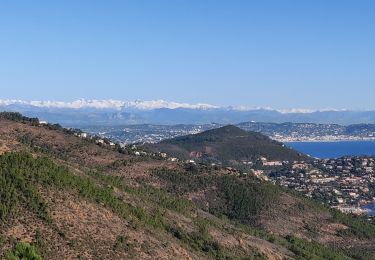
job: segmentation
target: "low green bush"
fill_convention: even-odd
[[[35,248],[29,244],[27,243],[25,243],[21,242],[23,243],[19,243],[15,246],[14,250],[8,253],[7,256],[9,260],[40,260],[42,259],[38,254]]]

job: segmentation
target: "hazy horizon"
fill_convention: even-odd
[[[375,109],[353,109],[329,107],[312,108],[304,107],[283,107],[261,106],[256,106],[249,104],[245,104],[221,105],[210,103],[201,102],[199,103],[177,102],[173,100],[158,99],[148,100],[139,99],[133,100],[117,99],[113,98],[105,99],[94,99],[82,98],[67,100],[48,100],[50,99],[41,100],[5,99],[0,99],[0,106],[19,105],[29,105],[39,107],[74,108],[82,108],[86,107],[99,108],[117,108],[125,106],[132,107],[130,106],[137,107],[144,109],[167,108],[175,109],[173,108],[210,109],[231,108],[235,110],[255,110],[259,109],[268,110],[273,110],[288,113],[294,112],[299,113],[306,113],[320,111],[375,111]]]

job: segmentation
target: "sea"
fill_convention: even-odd
[[[325,159],[332,158],[338,158],[346,156],[375,156],[375,141],[336,141],[332,142],[292,142],[284,143],[288,146],[296,150],[317,158]],[[368,214],[375,217],[375,204],[370,204],[363,207],[370,210]]]
[[[311,156],[323,159],[333,158],[337,158],[345,156],[375,156],[375,141],[333,141],[331,142],[292,142],[284,143],[288,146],[298,151],[302,152]]]

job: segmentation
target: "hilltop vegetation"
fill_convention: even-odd
[[[371,259],[374,251],[373,224],[360,219],[342,215],[310,200],[291,193],[277,186],[263,182],[249,175],[240,177],[232,175],[224,168],[170,162],[149,156],[138,156],[119,152],[115,146],[107,147],[90,142],[75,136],[68,131],[39,126],[27,121],[12,121],[0,119],[0,214],[0,257],[14,258],[26,254],[31,255],[30,259],[53,259],[70,258],[121,259],[189,258],[198,259],[348,259]],[[346,251],[348,244],[353,250]]]
[[[253,132],[248,132],[234,126],[229,125],[224,127],[206,131],[198,134],[178,137],[152,145],[146,145],[151,149],[157,151],[164,152],[170,155],[185,159],[194,158],[212,162],[221,162],[225,164],[232,162],[239,162],[243,160],[248,161],[252,160],[254,161],[262,157],[272,160],[286,161],[303,160],[309,159],[306,156],[286,147],[282,144],[271,139],[259,133]]]

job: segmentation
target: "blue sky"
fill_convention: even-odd
[[[277,108],[336,108],[375,109],[375,1],[369,0],[313,0],[309,1],[289,0],[117,0],[20,1],[0,1],[0,99],[13,98],[29,100],[60,100],[67,101],[79,98],[142,100],[161,99],[194,103],[201,102],[219,105],[238,105],[265,106]]]

